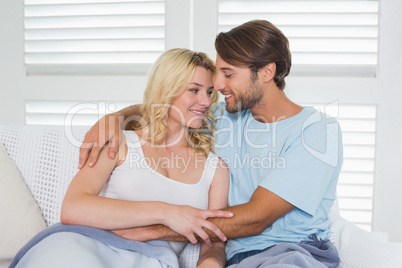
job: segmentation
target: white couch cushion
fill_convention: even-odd
[[[18,169],[8,154],[3,144],[0,142],[0,215],[1,219],[0,224],[0,267],[8,267],[12,259],[21,247],[30,240],[33,236],[46,227],[46,225],[40,209],[32,195]]]

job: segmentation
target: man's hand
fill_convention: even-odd
[[[225,244],[221,242],[215,242],[212,247],[207,248],[205,244],[201,244],[201,247],[199,257],[196,268],[221,268],[226,267],[226,263]]]
[[[100,119],[86,134],[83,142],[80,148],[79,160],[79,164],[78,168],[82,168],[88,161],[90,167],[94,166],[97,161],[100,152],[106,143],[110,143],[108,156],[112,159],[114,159],[119,147],[121,134],[123,135],[120,127],[120,123],[124,120],[123,117],[117,114],[108,114]]]
[[[140,104],[129,106],[115,113],[109,114],[103,117],[88,131],[80,148],[79,163],[78,168],[82,168],[88,161],[90,168],[96,164],[100,152],[106,143],[110,143],[110,146],[108,154],[111,159],[113,159],[117,153],[121,140],[122,134],[121,130],[133,130],[133,127],[141,120],[141,113],[140,109],[141,105]]]
[[[199,268],[222,268],[227,266],[225,264],[226,262],[216,258],[215,258],[212,257],[207,259],[202,262],[198,262],[196,267]]]

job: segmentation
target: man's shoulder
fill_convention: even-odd
[[[300,117],[299,122],[303,127],[303,129],[312,128],[322,129],[322,128],[326,129],[328,125],[332,125],[334,124],[339,125],[337,119],[333,117],[326,113],[316,109],[313,107],[305,107],[303,110],[303,115]]]

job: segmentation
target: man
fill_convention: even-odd
[[[310,107],[301,107],[287,98],[284,92],[285,78],[289,73],[291,65],[291,56],[287,39],[280,30],[267,21],[255,20],[241,25],[228,32],[219,34],[216,39],[215,46],[217,53],[216,66],[218,71],[213,87],[225,96],[225,112],[217,124],[217,143],[214,151],[228,164],[231,174],[231,180],[228,211],[232,211],[234,215],[232,219],[218,218],[208,219],[222,230],[228,239],[226,247],[228,266],[237,264],[241,267],[257,267],[280,263],[302,267],[336,267],[340,260],[333,245],[328,240],[330,235],[328,214],[335,198],[336,185],[343,160],[341,134],[338,123],[334,120]],[[156,226],[119,233],[125,237],[138,240],[165,239],[170,240],[183,240],[179,236],[164,226]],[[97,141],[98,130],[90,131],[84,143]],[[101,146],[95,146],[93,155],[89,157],[90,164],[95,162]],[[82,149],[80,163],[84,163],[88,156],[88,149]],[[131,116],[133,111],[129,109],[119,115]],[[209,233],[212,239],[216,239],[213,234]]]

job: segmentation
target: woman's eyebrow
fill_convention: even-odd
[[[190,84],[193,84],[198,86],[203,87],[203,85],[199,83],[195,82],[190,82]]]
[[[199,83],[195,82],[191,82],[188,84],[192,84],[200,87],[203,87],[203,85]],[[208,88],[208,89],[212,89],[215,87],[213,85]]]

